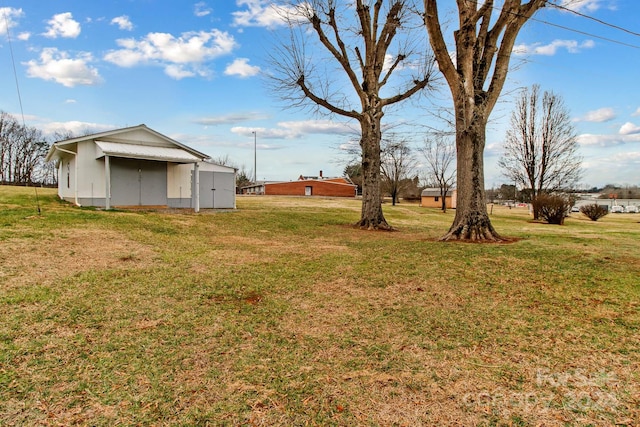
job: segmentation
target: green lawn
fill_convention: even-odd
[[[359,219],[360,203],[355,200],[261,197],[238,197],[238,211],[189,213],[81,209],[56,200],[55,190],[38,190],[41,212],[38,216],[34,188],[0,187],[0,425],[367,425],[487,425],[638,425],[640,421],[640,214],[611,214],[595,223],[576,213],[561,227],[532,222],[525,210],[495,207],[491,218],[498,232],[515,240],[508,244],[438,243],[452,221],[453,212],[443,213],[409,204],[385,205],[385,215],[397,232],[366,232],[349,227]]]

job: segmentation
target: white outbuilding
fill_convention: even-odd
[[[79,206],[94,206],[108,209],[120,207],[191,208],[198,212],[200,208],[235,209],[235,190],[236,172],[234,168],[212,163],[207,155],[178,142],[141,124],[137,126],[125,128],[59,141],[52,145],[45,160],[58,162],[58,196]]]

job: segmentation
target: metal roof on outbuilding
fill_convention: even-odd
[[[105,153],[114,156],[166,161],[174,161],[180,163],[191,163],[209,158],[209,156],[183,144],[141,124],[136,126],[97,133],[55,142],[50,148],[45,160],[50,161],[59,157],[61,152],[69,152],[67,147],[71,147],[80,142],[91,141],[121,145],[126,146],[121,148],[109,146],[114,154]],[[151,157],[142,156],[142,152],[149,153],[140,148],[148,146],[154,148],[171,148],[181,152],[174,151],[171,153],[158,151],[150,153]],[[126,156],[127,151],[136,151],[135,156]],[[142,141],[138,137],[146,134]],[[126,147],[128,144],[135,147]]]
[[[422,191],[421,196],[426,197],[437,197],[441,196],[441,192],[440,188],[427,188]],[[450,189],[446,192],[446,196],[452,196],[453,191],[454,190]]]
[[[106,155],[110,156],[127,158],[166,161],[177,163],[193,163],[202,160],[182,148],[172,147],[163,147],[125,143],[96,140],[95,143],[100,149],[96,158],[100,158]]]

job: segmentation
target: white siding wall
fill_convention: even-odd
[[[105,173],[104,158],[96,159],[97,151],[97,147],[93,141],[84,141],[78,144],[78,160],[79,164],[78,175],[78,197],[82,199],[100,198],[105,199]]]
[[[113,142],[123,141],[128,142],[135,141],[135,144],[165,147],[174,147],[174,145],[164,139],[157,136],[151,133],[144,129],[135,129],[128,132],[113,136],[104,138],[105,141],[115,141]]]
[[[193,164],[181,164],[169,163],[167,170],[167,193],[168,199],[191,198],[191,175],[193,168]]]
[[[59,181],[58,190],[58,194],[60,198],[67,200],[74,200],[75,196],[75,156],[70,155],[66,155],[60,159],[58,179]]]
[[[219,172],[234,173],[234,168],[233,168],[226,166],[219,165],[206,162],[200,162],[199,164],[201,172],[202,171],[208,171]]]

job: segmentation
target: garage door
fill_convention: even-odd
[[[235,188],[234,173],[227,173],[200,171],[200,208],[214,208],[219,209],[234,208]]]
[[[114,206],[163,206],[167,205],[167,163],[145,160],[118,158],[110,158],[111,172],[111,204]]]

